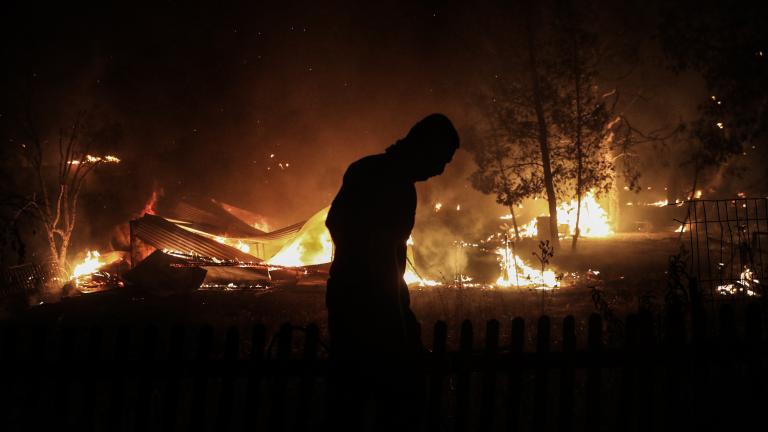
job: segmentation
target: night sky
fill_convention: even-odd
[[[103,225],[132,217],[157,185],[173,195],[201,194],[263,214],[278,226],[304,219],[331,202],[347,165],[361,156],[380,151],[405,134],[415,121],[432,112],[443,112],[453,119],[463,137],[470,137],[480,91],[497,73],[504,73],[519,25],[519,5],[514,2],[477,4],[465,2],[390,3],[372,6],[371,2],[242,2],[159,2],[62,5],[32,2],[3,6],[2,138],[7,151],[25,139],[17,126],[27,106],[50,140],[79,110],[88,109],[94,124],[109,124],[113,133],[99,145],[124,159],[117,173],[100,172],[89,185],[88,193],[102,198],[98,205],[88,204],[90,212],[102,211]],[[645,130],[669,126],[692,115],[707,96],[701,76],[691,72],[676,74],[666,67],[656,34],[658,4],[639,2],[598,2],[593,18],[603,40],[631,52],[632,62],[607,65],[603,85],[641,94],[625,107]],[[420,187],[422,206],[438,199],[454,203],[470,201],[483,208],[496,208],[492,198],[473,192],[466,177],[472,172],[471,156],[461,150],[443,177]],[[649,147],[638,150],[645,159],[645,184],[660,188],[678,171],[672,154],[665,163],[653,155],[659,150]]]

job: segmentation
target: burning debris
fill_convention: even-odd
[[[716,289],[716,293],[723,295],[733,295],[744,294],[750,297],[760,296],[762,289],[759,280],[754,278],[754,272],[746,265],[744,269],[740,274],[739,279],[733,283],[718,285]]]

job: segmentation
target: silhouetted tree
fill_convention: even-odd
[[[20,203],[17,218],[23,214],[31,214],[44,230],[51,260],[57,263],[60,269],[66,269],[68,251],[76,224],[78,212],[78,201],[86,179],[99,166],[105,163],[116,163],[120,160],[113,156],[97,156],[92,153],[94,145],[97,141],[112,139],[118,131],[113,125],[88,133],[87,128],[87,116],[85,112],[78,113],[69,127],[59,129],[55,145],[50,144],[39,130],[28,111],[22,126],[27,139],[20,146],[20,154],[33,180],[29,194],[16,201]]]
[[[596,33],[587,28],[583,22],[584,6],[576,10],[570,1],[560,3],[556,15],[557,31],[555,37],[557,50],[553,60],[559,103],[554,105],[553,121],[559,135],[566,142],[563,165],[565,169],[564,176],[568,181],[577,202],[575,227],[572,239],[572,249],[575,250],[580,234],[582,200],[586,193],[593,190],[597,195],[610,190],[614,177],[614,161],[611,156],[615,130],[621,125],[621,118],[616,115],[615,106],[618,99],[615,91],[601,94],[597,81],[598,69],[602,54]]]
[[[690,145],[682,164],[693,169],[690,196],[694,196],[708,170],[726,165],[740,156],[750,156],[744,160],[756,169],[764,169],[765,153],[764,143],[768,134],[768,78],[768,34],[764,29],[768,13],[766,2],[741,2],[737,4],[709,1],[686,1],[665,3],[660,26],[660,38],[671,68],[677,71],[692,70],[700,72],[709,91],[708,98],[700,103],[698,118],[684,125]],[[757,187],[764,188],[761,175]]]

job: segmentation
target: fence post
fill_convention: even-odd
[[[638,429],[641,431],[655,431],[655,423],[654,386],[656,373],[656,369],[653,364],[659,359],[652,357],[655,343],[653,318],[651,314],[647,312],[643,312],[638,315],[638,353],[637,357],[638,363],[638,412],[643,414],[638,416]]]
[[[252,327],[251,340],[250,363],[248,367],[248,380],[246,390],[246,402],[243,410],[242,429],[250,431],[258,429],[259,405],[261,401],[261,385],[264,373],[264,352],[266,344],[266,331],[263,324],[257,324]]]
[[[535,372],[535,386],[533,416],[533,430],[546,430],[546,425],[549,397],[549,371],[550,365],[546,363],[549,361],[550,339],[550,329],[551,323],[550,318],[546,315],[541,315],[538,321],[537,336],[537,364]]]
[[[522,373],[522,361],[525,332],[525,324],[523,318],[517,317],[512,322],[510,341],[510,359],[508,377],[508,386],[507,431],[518,431],[520,428],[520,409],[521,395]]]
[[[184,346],[186,329],[182,324],[172,326],[169,337],[168,365],[169,363],[168,377],[165,394],[163,414],[163,430],[168,431],[172,431],[176,429],[179,397],[179,385],[181,377],[183,373],[179,367],[173,367],[184,360]]]
[[[125,399],[125,372],[120,366],[119,370],[113,371],[110,387],[109,405],[108,409],[107,426],[107,430],[118,431],[123,430],[124,421],[123,411]],[[114,364],[123,365],[127,364],[126,360],[130,352],[130,346],[131,332],[129,327],[124,325],[118,327],[115,331],[115,338],[112,359]]]
[[[600,430],[600,419],[601,415],[600,404],[601,373],[602,329],[602,319],[599,314],[594,313],[589,317],[588,332],[588,347],[589,357],[586,375],[586,411],[585,415],[586,431],[596,431]]]
[[[480,422],[480,431],[488,431],[493,429],[494,421],[496,394],[496,374],[497,363],[499,332],[499,322],[494,319],[487,321],[486,327],[484,360],[483,365],[484,370],[482,392],[482,410]]]
[[[616,430],[632,431],[637,426],[635,416],[636,412],[635,407],[636,402],[635,395],[636,390],[635,381],[639,353],[638,346],[639,320],[637,315],[632,314],[627,317],[625,329],[625,340],[621,360],[623,365],[621,375],[619,403],[619,416],[616,423]]]
[[[469,429],[469,422],[471,382],[471,363],[473,340],[473,329],[471,320],[467,319],[462,322],[460,337],[460,349],[457,367],[457,377],[456,397],[457,399],[455,432],[461,432]]]
[[[143,341],[142,352],[139,361],[139,369],[137,377],[138,386],[137,391],[135,430],[140,431],[145,431],[149,429],[151,412],[151,398],[153,378],[152,376],[154,364],[158,330],[154,325],[148,325],[143,334]]]
[[[575,319],[571,314],[563,319],[563,359],[561,367],[560,384],[560,406],[558,420],[558,430],[565,432],[573,430],[574,390],[575,371],[574,370],[574,357],[576,350]]]
[[[319,329],[316,324],[311,324],[306,327],[304,349],[302,361],[302,375],[299,392],[299,405],[296,417],[296,422],[295,431],[300,432],[307,430],[312,411],[312,398],[314,390],[315,380],[315,369],[319,345]]]
[[[429,394],[428,411],[428,430],[432,432],[438,432],[442,430],[442,406],[446,360],[447,324],[443,321],[436,321],[434,329],[433,349],[431,359],[432,366],[431,371]]]
[[[228,431],[230,426],[234,393],[234,381],[237,374],[239,351],[240,332],[237,326],[229,326],[226,334],[223,361],[223,366],[219,399],[218,409],[216,422],[218,431]]]
[[[47,417],[47,423],[46,428],[69,430],[75,427],[70,421],[69,409],[70,405],[70,388],[72,379],[74,374],[70,373],[73,366],[73,361],[72,357],[74,349],[75,337],[77,332],[74,326],[65,322],[60,328],[58,336],[59,344],[57,363],[55,367],[59,369],[53,372],[55,384],[55,389],[52,402],[54,403],[53,415]]]
[[[664,362],[665,366],[666,378],[664,420],[663,424],[665,429],[671,431],[679,431],[683,425],[681,420],[686,410],[685,401],[681,394],[686,380],[684,376],[685,370],[683,359],[685,340],[685,324],[681,306],[674,305],[669,308],[666,315],[665,346],[663,351],[666,358]]]
[[[746,312],[746,350],[747,366],[746,375],[741,379],[745,380],[745,394],[748,402],[745,406],[747,415],[744,421],[748,424],[758,424],[762,413],[761,408],[765,406],[765,402],[766,396],[763,390],[764,386],[761,378],[764,374],[764,370],[761,366],[762,356],[761,350],[763,342],[762,313],[759,303],[752,303],[748,305]]]
[[[285,323],[280,328],[278,338],[278,348],[276,366],[274,370],[271,397],[271,408],[269,422],[269,431],[276,432],[284,430],[285,404],[285,394],[287,377],[289,370],[289,363],[292,344],[292,327],[290,323]]]
[[[734,383],[735,374],[733,361],[734,349],[737,345],[734,311],[730,305],[723,304],[719,312],[719,322],[720,326],[716,351],[717,363],[715,367],[713,396],[722,398],[719,406],[715,405],[718,409],[714,410],[714,426],[720,428],[728,428],[734,425],[735,421],[733,414],[739,411],[738,404],[735,400],[738,396],[737,392],[738,388]]]
[[[193,369],[194,373],[193,386],[190,406],[192,411],[190,418],[192,422],[190,429],[194,431],[202,431],[207,429],[207,413],[206,398],[209,378],[211,373],[211,355],[213,346],[213,329],[210,325],[206,324],[200,328],[198,342],[196,364]]]

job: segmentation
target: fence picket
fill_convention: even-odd
[[[284,431],[285,405],[285,396],[287,376],[288,373],[287,362],[290,356],[292,343],[292,327],[289,323],[285,323],[280,328],[278,336],[277,364],[273,379],[271,394],[271,406],[269,424],[269,430],[273,432]]]
[[[469,422],[471,382],[471,369],[470,365],[473,343],[473,329],[471,321],[467,319],[463,321],[461,326],[459,356],[457,360],[456,387],[456,408],[455,431],[460,432],[470,429]]]
[[[601,430],[601,407],[600,400],[601,378],[601,369],[599,365],[600,358],[599,355],[602,349],[602,317],[594,312],[589,318],[588,329],[588,339],[589,365],[586,372],[586,394],[585,431],[597,431]]]
[[[225,339],[224,359],[221,383],[216,422],[216,430],[224,432],[229,430],[232,413],[232,407],[234,396],[234,381],[236,377],[236,370],[239,351],[240,334],[239,330],[235,325],[228,328]]]
[[[318,353],[319,343],[319,329],[316,325],[312,324],[306,327],[304,350],[302,360],[302,375],[299,389],[298,406],[298,412],[296,416],[296,420],[295,431],[302,432],[308,429],[312,412],[312,400],[315,384],[315,370]]]
[[[508,400],[507,405],[507,416],[506,423],[508,431],[516,431],[520,430],[520,405],[521,399],[522,369],[521,358],[523,353],[525,329],[525,321],[518,317],[512,320],[512,324],[510,340],[510,360],[507,387]]]
[[[546,429],[546,425],[549,397],[549,365],[544,361],[539,361],[535,371],[534,409],[533,410],[533,430],[541,431]],[[539,359],[544,360],[550,352],[550,330],[551,322],[549,316],[543,315],[538,320],[536,352]]]
[[[563,321],[563,362],[560,371],[560,401],[558,420],[558,430],[565,432],[573,430],[574,390],[575,373],[573,363],[576,350],[575,318],[569,314]]]
[[[254,430],[258,429],[258,421],[260,412],[261,394],[261,386],[264,373],[264,353],[266,345],[266,331],[263,324],[257,324],[253,326],[251,333],[251,348],[248,369],[248,379],[246,389],[245,405],[243,410],[242,427],[243,430]]]
[[[153,383],[151,364],[155,357],[158,335],[158,331],[157,327],[153,325],[148,325],[143,332],[143,339],[142,352],[139,361],[139,368],[137,379],[137,393],[136,406],[135,431],[149,431],[151,419],[151,398]]]
[[[434,327],[433,348],[431,358],[431,373],[429,387],[428,412],[427,421],[429,431],[434,432],[442,431],[442,407],[446,362],[447,324],[443,321],[437,321]]]
[[[485,344],[483,368],[482,401],[482,409],[480,419],[479,431],[488,431],[493,429],[495,417],[496,385],[497,378],[496,367],[498,352],[499,328],[499,322],[494,319],[488,321],[486,325]]]
[[[106,429],[119,432],[124,429],[124,421],[125,385],[125,379],[124,374],[119,371],[114,371],[111,375],[109,395],[108,399],[109,403],[108,407],[106,423],[108,425]],[[130,353],[130,342],[131,332],[128,326],[123,325],[118,327],[115,331],[114,343],[112,353],[112,361],[116,364],[126,359]]]
[[[177,421],[179,409],[180,389],[179,389],[182,376],[182,368],[172,367],[168,371],[168,380],[166,385],[163,412],[163,431],[175,431],[178,425]],[[186,330],[184,326],[180,325],[176,325],[171,328],[168,344],[169,345],[168,356],[168,362],[173,365],[180,363],[184,360],[184,353]]]

